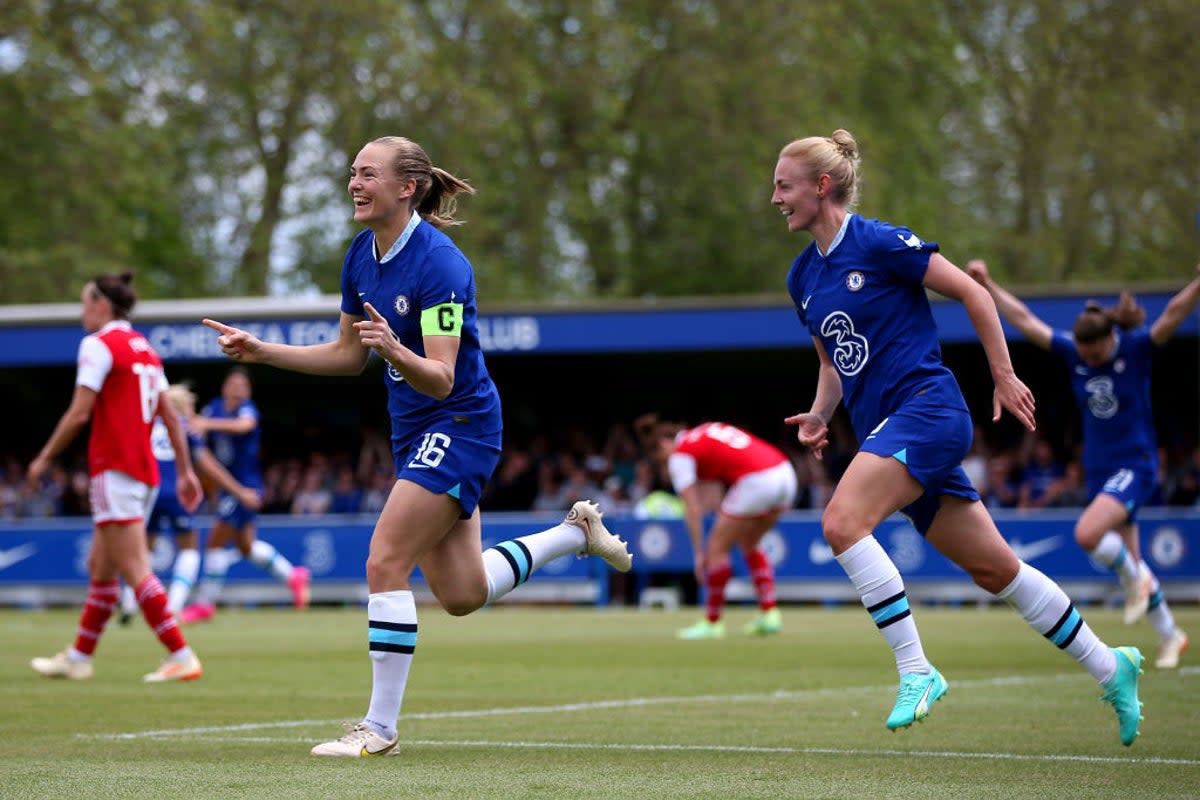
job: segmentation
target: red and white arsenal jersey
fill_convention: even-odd
[[[788,460],[782,452],[768,443],[734,426],[718,422],[709,422],[681,432],[676,437],[674,451],[667,463],[676,492],[680,492],[698,480],[717,481],[729,487],[745,475],[769,469]]]
[[[133,330],[128,321],[116,320],[84,338],[79,347],[76,384],[94,390],[97,394],[92,416],[89,444],[89,471],[92,476],[107,470],[116,470],[148,485],[157,486],[159,482],[158,466],[150,445],[152,423],[157,413],[159,396],[168,386],[160,359],[143,335]]]

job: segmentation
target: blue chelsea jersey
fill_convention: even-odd
[[[1069,372],[1073,392],[1082,417],[1083,437],[1083,467],[1088,474],[1111,473],[1120,467],[1140,467],[1154,469],[1157,462],[1157,444],[1151,404],[1151,369],[1154,346],[1147,327],[1143,326],[1126,332],[1118,331],[1116,345],[1111,359],[1097,367],[1090,367],[1080,358],[1070,331],[1054,330],[1050,350],[1064,362]]]
[[[388,393],[388,408],[392,423],[392,441],[398,446],[405,446],[413,437],[449,419],[462,434],[489,436],[502,431],[500,398],[487,370],[478,334],[475,279],[471,265],[449,237],[427,221],[419,220],[398,252],[382,264],[377,258],[373,232],[367,229],[356,236],[345,257],[341,281],[342,296],[341,311],[351,316],[366,317],[363,302],[369,302],[385,318],[402,345],[424,358],[424,335],[454,335],[460,338],[452,391],[442,401],[414,390],[391,364],[385,368],[384,379]]]
[[[261,467],[259,461],[260,438],[259,413],[253,402],[247,399],[231,411],[226,410],[222,399],[218,396],[203,409],[202,415],[215,419],[235,419],[249,417],[255,419],[255,426],[250,432],[240,435],[211,431],[206,435],[209,448],[218,461],[240,482],[249,488],[262,488]]]
[[[174,495],[176,491],[177,475],[175,463],[175,454],[166,425],[160,417],[155,417],[151,431],[151,448],[159,466],[160,482],[160,494]],[[188,426],[185,419],[180,418],[180,422],[183,427],[189,450],[195,461],[195,455],[205,447],[203,440]]]
[[[822,255],[814,241],[797,257],[788,274],[787,286],[802,324],[822,343],[841,379],[844,402],[860,442],[884,419],[917,393],[935,405],[968,411],[954,375],[942,364],[936,326],[922,282],[937,244],[923,241],[908,229],[849,213],[827,255]]]

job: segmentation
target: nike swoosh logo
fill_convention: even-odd
[[[820,565],[826,564],[832,562],[835,558],[832,548],[824,542],[819,540],[813,540],[810,544],[808,554],[810,560],[813,564]]]
[[[31,543],[27,543],[4,551],[0,551],[0,570],[3,570],[31,557],[36,554],[37,550],[36,546]]]
[[[927,685],[916,707],[914,718],[918,720],[928,715],[929,711],[929,697],[933,690],[936,681],[930,681]]]
[[[807,310],[807,308],[812,296],[810,295],[803,299],[801,306],[802,310]]]
[[[1020,560],[1028,562],[1059,549],[1063,536],[1056,535],[1027,543],[1023,543],[1018,539],[1011,540],[1009,544],[1013,552]]]

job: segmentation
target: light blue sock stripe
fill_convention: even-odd
[[[1152,611],[1164,602],[1164,596],[1161,589],[1155,591],[1151,594],[1147,610]]]
[[[1127,553],[1127,548],[1123,546],[1122,547],[1115,560],[1110,568],[1111,571],[1116,572],[1120,570],[1126,561]]]
[[[526,582],[531,574],[532,565],[525,552],[512,541],[505,541],[496,545],[497,549],[502,549],[510,555],[515,561],[520,572],[520,578],[517,582],[518,584]]]
[[[381,629],[371,628],[369,635],[369,641],[372,643],[415,646],[417,642],[417,632],[390,631]]]
[[[1081,621],[1081,617],[1076,609],[1072,607],[1071,612],[1066,621],[1064,622],[1050,639],[1055,645],[1061,647],[1063,643],[1074,631]]]
[[[898,600],[886,606],[871,613],[872,620],[878,625],[895,616],[910,609],[907,597],[903,597]]]

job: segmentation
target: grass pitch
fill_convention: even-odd
[[[81,683],[46,680],[28,668],[31,656],[52,654],[73,638],[77,611],[0,611],[0,798],[319,798],[851,798],[1156,798],[1200,797],[1200,670],[1198,653],[1185,653],[1182,670],[1162,671],[1151,666],[1157,638],[1148,624],[1125,628],[1114,610],[1086,609],[1085,618],[1109,644],[1137,644],[1148,657],[1141,693],[1146,708],[1141,736],[1130,749],[1119,744],[1115,716],[1090,677],[1004,607],[915,610],[927,652],[952,685],[926,722],[892,735],[883,725],[894,698],[896,676],[890,653],[862,609],[784,608],[785,632],[767,640],[741,636],[749,609],[731,608],[725,641],[677,642],[673,631],[699,617],[695,608],[677,612],[500,606],[457,620],[432,607],[420,608],[420,638],[401,722],[401,754],[379,760],[310,758],[311,744],[340,735],[340,720],[359,720],[367,705],[370,677],[364,609],[225,610],[211,623],[185,629],[207,672],[191,684],[143,685],[141,675],[157,666],[162,650],[143,624],[109,628],[98,652],[95,679]],[[1183,627],[1200,635],[1200,610],[1190,606],[1175,612]]]

